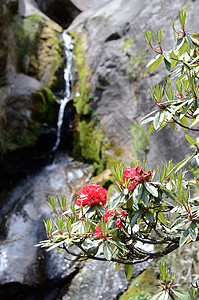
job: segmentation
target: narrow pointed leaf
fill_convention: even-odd
[[[154,128],[154,122],[152,122],[147,134],[147,139],[149,137],[152,132]]]
[[[127,280],[130,280],[132,276],[134,268],[134,265],[129,265],[125,264],[124,267],[125,272]]]
[[[196,241],[198,233],[198,229],[196,223],[194,222],[193,221],[189,227],[189,231],[192,241]]]
[[[145,187],[149,192],[151,194],[155,197],[158,197],[158,189],[151,184],[147,182],[144,182],[144,185]]]
[[[148,210],[145,214],[146,217],[149,222],[152,223],[154,222],[154,218],[153,214],[149,211]]]
[[[193,145],[197,147],[196,141],[191,137],[190,136],[186,134],[185,136],[188,142]]]
[[[133,227],[136,222],[142,214],[144,211],[143,209],[140,209],[137,211],[136,212],[132,218],[131,221],[131,226]]]
[[[186,243],[190,236],[189,228],[187,228],[183,233],[180,239],[179,246],[181,247]]]
[[[108,242],[106,240],[103,245],[103,252],[105,257],[109,262],[111,260],[112,256],[112,250]]]

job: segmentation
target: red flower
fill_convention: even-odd
[[[102,187],[94,183],[92,183],[92,184],[83,188],[80,193],[77,197],[77,202],[75,203],[79,206],[83,205],[83,206],[88,204],[91,205],[96,205],[100,204],[104,206],[106,203],[107,195],[107,191]]]
[[[94,238],[95,237],[104,237],[104,236],[100,227],[101,226],[97,226],[95,230]]]
[[[129,214],[124,210],[117,210],[117,214],[123,216],[127,216]]]
[[[127,216],[128,213],[126,211],[122,210],[118,210],[114,209],[116,210],[106,210],[104,214],[103,215],[103,221],[106,221],[107,222],[109,217],[110,217],[114,218],[112,219],[117,218],[116,222],[115,220],[115,225],[117,226],[120,231],[121,229],[121,220],[119,216]]]
[[[128,187],[128,189],[133,192],[137,184],[142,183],[145,181],[150,181],[151,173],[151,171],[143,172],[142,168],[141,166],[137,166],[134,170],[134,168],[130,168],[124,169],[123,174],[123,183],[127,182],[125,181],[129,182]]]
[[[109,217],[113,217],[114,218],[120,216],[118,215],[125,216],[128,214],[126,211],[122,210],[118,210],[114,209],[116,210],[106,210],[103,215],[103,221],[106,221],[106,223]]]
[[[143,174],[143,180],[149,182],[150,180],[151,175],[152,175],[150,170],[146,172]]]
[[[118,217],[116,221],[115,222],[116,227],[117,226],[120,231],[121,229],[121,219],[119,218]]]

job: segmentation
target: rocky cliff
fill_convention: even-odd
[[[85,54],[85,60],[90,69],[90,92],[92,96],[90,104],[101,120],[101,129],[105,136],[112,141],[113,148],[122,150],[124,160],[128,161],[134,158],[140,159],[147,158],[150,167],[157,163],[161,163],[162,160],[173,158],[175,162],[183,158],[187,151],[184,141],[184,133],[179,129],[172,131],[167,127],[159,133],[153,133],[147,144],[145,131],[139,124],[140,118],[151,110],[153,106],[148,92],[149,86],[161,82],[167,73],[160,67],[155,73],[144,76],[145,67],[148,60],[153,57],[152,51],[147,47],[143,36],[143,32],[146,28],[152,30],[163,27],[163,38],[165,50],[169,50],[173,39],[170,23],[171,17],[177,20],[178,8],[186,8],[188,12],[187,28],[193,29],[197,30],[197,13],[198,7],[194,1],[150,1],[146,0],[142,1],[112,0],[97,9],[92,8],[80,14],[73,22],[67,31],[76,32],[80,38]],[[80,95],[77,101],[81,101],[81,95]]]

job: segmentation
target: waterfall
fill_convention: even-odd
[[[70,35],[69,35],[65,32],[63,32],[62,37],[63,37],[64,47],[66,59],[66,66],[64,70],[65,90],[64,97],[65,98],[61,100],[60,105],[58,117],[57,128],[57,135],[55,144],[52,150],[53,151],[55,151],[58,147],[60,142],[61,134],[61,129],[63,121],[64,113],[67,102],[68,103],[70,96],[70,83],[72,59],[73,55],[71,50],[73,49],[73,40]]]

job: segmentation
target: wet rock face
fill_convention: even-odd
[[[61,194],[65,194],[69,205],[73,197],[84,184],[89,180],[92,167],[74,161],[70,158],[65,156],[57,158],[53,164],[46,167],[41,171],[39,176],[37,175],[33,176],[17,187],[7,200],[6,205],[2,208],[0,218],[4,225],[4,240],[0,247],[1,256],[0,265],[0,277],[1,283],[5,283],[17,281],[22,284],[31,285],[44,283],[43,281],[55,279],[60,277],[64,278],[70,275],[75,269],[69,261],[64,264],[64,253],[60,255],[58,252],[45,253],[41,248],[34,247],[39,241],[46,238],[43,221],[47,216],[50,217],[50,211],[45,201],[49,195]]]
[[[142,1],[114,0],[106,3],[101,7],[97,9],[92,8],[80,14],[71,25],[69,29],[87,37],[83,46],[86,50],[86,58],[90,67],[93,72],[92,81],[93,86],[92,91],[94,98],[91,104],[100,117],[102,122],[102,126],[106,136],[113,139],[118,147],[121,147],[124,153],[123,159],[128,162],[131,158],[132,149],[131,140],[135,137],[130,135],[130,128],[132,123],[138,123],[141,117],[154,108],[148,92],[149,86],[161,81],[166,72],[161,68],[151,75],[143,76],[146,64],[154,55],[147,47],[142,32],[146,29],[154,30],[158,27],[162,27],[164,32],[163,45],[166,50],[169,50],[173,41],[172,31],[170,27],[170,17],[177,18],[178,8],[187,7],[187,28],[197,29],[197,15],[198,7],[195,2],[180,1]],[[151,148],[149,147],[148,159],[150,166],[160,162],[165,159],[170,159],[174,154],[174,160],[178,161],[186,155],[187,144],[184,143],[184,133],[172,131],[168,128],[157,134],[153,133],[149,140]],[[163,142],[163,139],[168,142]]]

